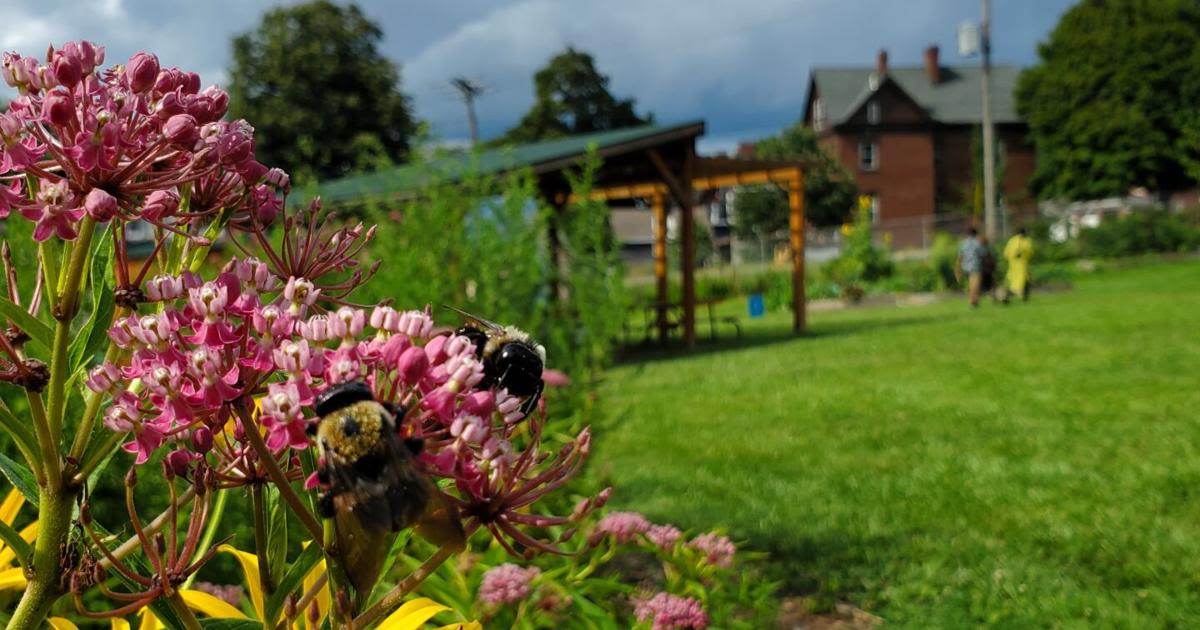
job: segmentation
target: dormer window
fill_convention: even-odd
[[[878,101],[870,101],[867,106],[867,110],[866,114],[868,123],[874,125],[879,124],[881,117],[881,107]]]

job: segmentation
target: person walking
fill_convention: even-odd
[[[967,276],[968,297],[970,306],[974,308],[978,306],[982,283],[982,267],[986,251],[979,239],[977,229],[973,227],[968,230],[968,236],[961,241],[956,262],[956,277],[961,284],[964,275]]]
[[[1008,264],[1006,279],[1006,300],[1013,294],[1020,295],[1023,300],[1027,301],[1029,293],[1030,264],[1033,253],[1033,246],[1032,241],[1028,236],[1026,228],[1022,227],[1007,243],[1004,249],[1004,256]]]

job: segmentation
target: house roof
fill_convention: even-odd
[[[469,174],[492,175],[529,167],[537,174],[560,169],[580,162],[593,144],[602,158],[703,134],[704,124],[702,119],[669,125],[653,124],[555,139],[515,146],[484,150],[479,152],[457,151],[440,154],[421,165],[408,164],[360,175],[349,176],[319,184],[314,192],[328,203],[394,197],[418,189],[434,176],[454,180]]]
[[[888,67],[887,75],[916,102],[928,111],[933,120],[949,124],[978,124],[981,120],[981,105],[982,69],[976,66],[941,66],[941,82],[935,84],[931,83],[923,67],[917,66]],[[871,80],[874,70],[869,68],[815,68],[812,72],[812,83],[824,104],[830,124],[836,125],[847,119],[872,92]],[[1020,69],[1010,65],[994,65],[992,69],[992,112],[994,122],[999,124],[1022,122],[1016,111],[1014,94]]]

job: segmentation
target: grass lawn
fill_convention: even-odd
[[[768,551],[790,590],[856,603],[896,627],[1198,627],[1200,616],[1200,262],[1192,261],[1101,272],[1080,279],[1072,292],[1034,295],[1031,303],[969,311],[964,302],[815,314],[807,338],[791,339],[787,314],[775,314],[750,327],[743,342],[704,347],[692,356],[652,356],[628,361],[612,370],[604,388],[612,419],[598,430],[591,475],[614,482],[613,507],[641,510],[653,519],[699,530],[722,524],[748,547]]]

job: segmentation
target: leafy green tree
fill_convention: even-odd
[[[408,98],[399,91],[399,68],[377,50],[383,31],[355,5],[340,6],[324,0],[275,9],[266,13],[258,27],[233,39],[233,67],[230,73],[230,115],[250,120],[255,127],[259,160],[288,169],[297,180],[340,176],[363,165],[357,160],[366,151],[388,160],[402,159],[406,154],[415,128]]]
[[[851,175],[831,156],[819,146],[815,132],[799,121],[776,135],[759,140],[755,145],[756,156],[766,159],[807,161],[811,164],[805,171],[805,204],[807,220],[815,225],[823,226],[843,224],[847,221],[855,204],[858,190]],[[765,185],[748,187],[738,193],[735,207],[737,232],[744,236],[768,234],[788,228],[789,206],[786,192],[774,186]]]
[[[641,125],[652,121],[652,116],[641,117],[636,114],[633,98],[617,99],[608,90],[609,77],[598,71],[590,54],[570,48],[556,56],[534,75],[535,103],[516,125],[499,140],[506,143],[521,143],[571,135]]]
[[[1016,93],[1018,110],[1028,123],[1039,158],[1032,188],[1042,198],[1095,198],[1126,193],[1133,186],[1144,186],[1154,190],[1170,190],[1189,185],[1185,164],[1200,155],[1200,118],[1197,114],[1200,82],[1195,75],[1200,57],[1200,4],[1194,0],[1085,0],[1065,13],[1048,40],[1039,47],[1040,62],[1021,74]],[[1200,174],[1193,165],[1192,178]]]

